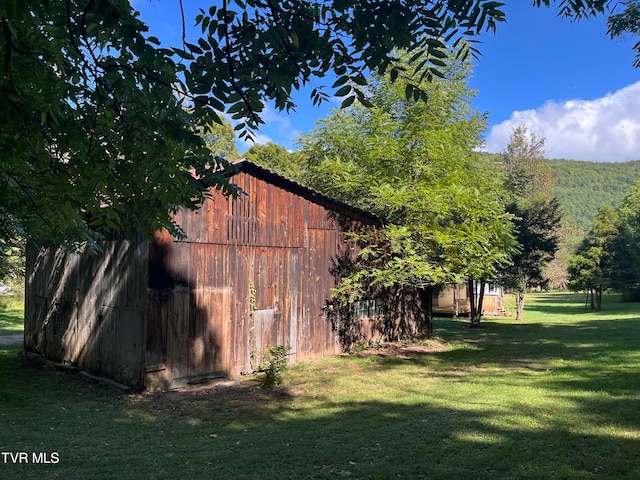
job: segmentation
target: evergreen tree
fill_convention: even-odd
[[[516,297],[516,320],[522,320],[523,316],[526,291],[536,287],[546,287],[549,283],[544,274],[546,265],[553,259],[558,247],[558,238],[556,232],[561,220],[559,201],[554,197],[539,197],[513,203],[507,208],[514,216],[514,221],[518,246],[518,251],[512,258],[512,263],[503,271],[502,278],[506,287],[513,289]]]

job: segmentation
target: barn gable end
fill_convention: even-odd
[[[66,254],[53,248],[29,253],[25,317],[25,348],[59,361],[75,364],[92,373],[107,376],[129,385],[151,389],[169,388],[218,376],[237,375],[255,369],[265,348],[277,345],[290,346],[293,361],[339,352],[339,341],[321,310],[336,280],[329,273],[332,258],[350,249],[336,220],[342,217],[361,224],[375,225],[379,223],[375,216],[349,207],[244,160],[232,180],[247,194],[231,201],[216,193],[198,211],[180,210],[174,218],[187,234],[187,240],[177,241],[160,231],[151,242],[144,239],[106,241],[104,255]]]

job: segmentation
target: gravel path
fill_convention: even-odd
[[[0,346],[6,346],[22,344],[23,343],[24,335],[21,333],[18,334],[0,335]]]

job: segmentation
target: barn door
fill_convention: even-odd
[[[149,389],[178,387],[187,383],[227,375],[230,367],[229,331],[230,327],[230,290],[226,288],[204,288],[195,290],[179,289],[160,291],[150,290],[147,327],[146,362],[146,379],[145,384]]]
[[[257,369],[261,362],[263,354],[268,348],[283,344],[283,340],[284,333],[282,327],[282,316],[279,308],[270,309],[256,310],[252,314],[253,323],[251,328],[249,341],[251,346],[250,358],[252,371]]]
[[[270,297],[261,296],[262,302],[274,299],[271,304],[272,308],[254,310],[251,316],[251,327],[249,333],[250,366],[254,370],[260,364],[264,352],[270,347],[283,346],[288,350],[291,360],[295,360],[295,356],[297,352],[299,296],[300,273],[298,258],[298,251],[294,249],[286,249],[282,254],[280,263],[270,258],[267,265],[278,265],[278,269],[271,272],[271,278],[276,279],[270,284],[258,284],[258,288],[263,288],[271,293]]]

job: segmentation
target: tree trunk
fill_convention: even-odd
[[[470,276],[467,281],[467,291],[469,296],[470,308],[470,319],[471,323],[469,327],[474,328],[477,326],[475,317],[476,309],[475,304],[475,300],[474,281]]]
[[[479,286],[479,290],[477,306],[478,314],[478,322],[480,322],[483,310],[483,306],[485,291],[486,281],[482,278],[477,285]]]
[[[587,289],[585,299],[585,307],[583,308],[588,309],[589,297],[589,292]]]
[[[433,286],[430,285],[425,288],[420,288],[419,292],[422,310],[422,321],[419,327],[421,331],[419,332],[430,338],[433,336],[433,316],[432,312],[433,302]]]
[[[479,328],[482,314],[482,307],[484,296],[484,281],[480,279],[479,284],[472,278],[468,278],[468,288],[470,300],[470,309],[471,321],[470,328]],[[480,288],[480,293],[476,295],[476,288],[477,284]]]
[[[523,317],[524,306],[525,300],[525,295],[524,291],[518,291],[520,292],[516,292],[516,315],[515,320],[518,321],[522,321]]]
[[[601,311],[602,305],[602,286],[597,286],[595,289],[596,305],[596,309],[597,311]]]

